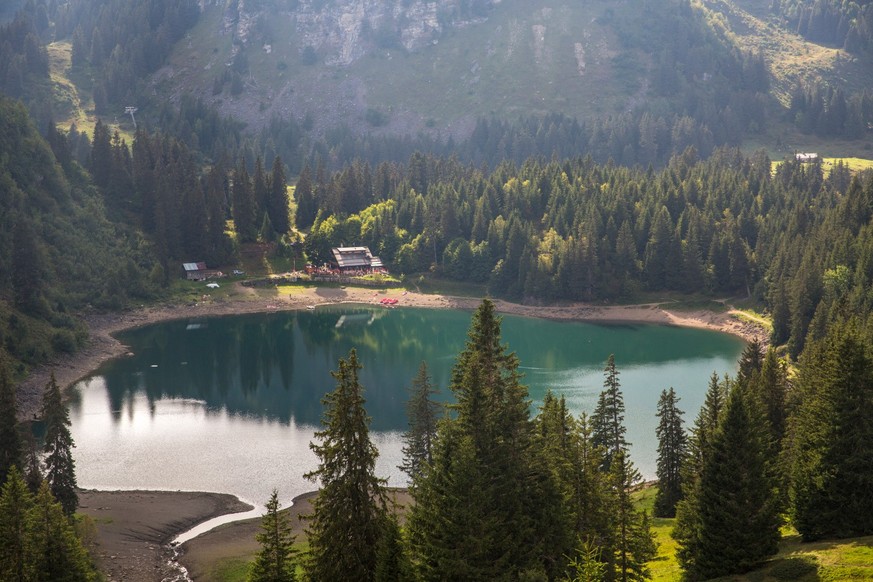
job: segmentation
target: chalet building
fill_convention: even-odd
[[[819,157],[818,153],[796,153],[795,156],[796,160],[802,163],[809,163],[817,161]]]
[[[205,262],[193,262],[191,263],[183,263],[183,267],[187,280],[198,281],[202,281],[206,279],[207,268]]]
[[[339,271],[345,274],[362,273],[387,272],[380,258],[372,255],[368,247],[340,247],[332,249],[336,267]]]
[[[186,279],[192,281],[202,281],[213,278],[220,278],[225,276],[224,273],[218,270],[208,269],[205,262],[192,262],[190,263],[183,263],[183,267]]]

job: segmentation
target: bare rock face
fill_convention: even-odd
[[[263,0],[236,0],[228,5],[225,14],[225,29],[244,44],[261,40],[254,37],[255,23],[269,11],[291,16],[296,30],[299,51],[315,51],[325,65],[348,65],[367,54],[372,48],[399,49],[412,52],[437,41],[450,30],[485,20],[489,10],[501,0],[278,0],[269,3]],[[218,0],[201,0],[206,5]]]

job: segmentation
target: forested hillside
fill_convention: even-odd
[[[0,179],[2,183],[0,206],[3,227],[0,231],[0,335],[3,347],[19,364],[15,371],[18,376],[29,366],[43,361],[56,352],[72,352],[86,339],[86,331],[75,314],[89,307],[111,307],[123,305],[130,297],[144,298],[151,295],[153,287],[148,277],[153,262],[151,249],[135,232],[107,220],[102,198],[92,185],[90,176],[71,160],[65,137],[52,126],[47,140],[39,135],[22,105],[0,96]]]

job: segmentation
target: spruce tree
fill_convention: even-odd
[[[770,478],[764,432],[761,427],[754,425],[754,415],[745,399],[743,390],[733,389],[726,403],[723,416],[710,442],[696,486],[694,514],[689,516],[694,523],[694,535],[679,540],[680,546],[677,556],[686,575],[691,580],[702,580],[749,571],[777,551],[780,523],[777,498]]]
[[[321,485],[313,504],[313,514],[306,517],[309,521],[307,532],[310,544],[310,552],[305,568],[312,580],[350,580],[365,581],[374,579],[377,561],[377,548],[382,532],[387,503],[383,480],[376,477],[374,473],[377,451],[369,437],[369,419],[364,408],[363,388],[358,381],[358,372],[361,368],[354,348],[346,360],[340,359],[337,371],[331,373],[337,381],[335,390],[327,394],[322,401],[325,407],[322,423],[324,428],[314,434],[318,442],[311,442],[310,447],[319,459],[319,466],[304,477]]]
[[[614,354],[610,354],[604,372],[604,388],[599,397],[597,406],[592,416],[593,440],[595,445],[602,448],[604,453],[603,470],[609,472],[612,459],[620,452],[627,452],[630,444],[625,439],[626,429],[624,425],[624,414],[625,410],[622,393],[620,389],[619,374],[615,364]]]
[[[873,532],[873,452],[873,360],[853,324],[838,324],[823,341],[811,345],[801,363],[797,381],[798,405],[790,421],[791,506],[794,524],[806,541],[832,537],[836,538],[869,535]]]
[[[281,513],[277,490],[275,488],[265,506],[267,512],[262,516],[261,531],[256,535],[256,539],[260,545],[260,549],[257,554],[248,576],[249,582],[294,582],[296,578],[296,551],[293,547],[295,540],[286,514]]]
[[[267,192],[266,209],[270,216],[271,222],[276,233],[280,235],[290,232],[289,201],[284,166],[279,156],[276,156],[272,168]]]
[[[314,193],[310,167],[306,164],[300,174],[297,181],[294,193],[296,202],[295,219],[295,223],[298,230],[305,230],[313,225],[318,208]]]
[[[255,240],[257,231],[256,220],[256,214],[257,210],[252,187],[251,179],[248,173],[244,159],[241,159],[239,165],[235,171],[232,187],[233,209],[233,218],[237,234],[241,242],[251,242]]]
[[[648,562],[656,556],[657,548],[646,513],[636,509],[631,494],[633,488],[640,480],[639,472],[634,468],[625,451],[618,451],[612,460],[608,479],[611,487],[611,498],[608,505],[612,522],[612,535],[608,546],[610,551],[607,560],[607,579],[624,582],[645,580],[649,578]]]
[[[7,476],[11,468],[21,464],[22,443],[18,427],[15,386],[10,376],[8,361],[5,351],[0,347],[0,485],[6,482]]]
[[[432,462],[433,445],[436,435],[438,417],[441,405],[431,399],[437,392],[431,384],[426,363],[422,362],[410,388],[410,396],[407,406],[409,429],[404,435],[403,462],[398,468],[405,472],[414,483],[424,466]]]
[[[414,579],[411,564],[403,542],[401,531],[396,516],[386,513],[383,529],[383,533],[377,549],[377,563],[375,575],[375,582],[410,582]]]
[[[682,496],[682,473],[681,468],[687,453],[687,441],[683,425],[682,416],[683,412],[677,408],[679,399],[671,386],[668,390],[663,390],[659,399],[657,416],[661,419],[655,433],[658,439],[658,455],[656,472],[658,480],[658,489],[654,504],[654,515],[658,517],[675,517],[676,505]]]
[[[465,349],[461,353],[453,370],[450,388],[456,396],[455,418],[442,420],[439,428],[433,463],[414,484],[413,491],[416,501],[410,516],[412,544],[419,573],[426,580],[449,579],[492,579],[544,568],[554,570],[571,546],[549,524],[561,502],[560,494],[545,464],[535,457],[526,387],[520,383],[517,357],[500,344],[500,320],[491,301],[485,299],[474,315]],[[537,504],[525,503],[525,499],[539,499]]]
[[[34,498],[27,517],[28,562],[33,572],[33,580],[43,580],[57,582],[87,582],[98,579],[90,563],[90,557],[77,536],[70,521],[63,508],[52,495],[48,483],[43,482]]]
[[[17,581],[23,582],[31,578],[28,533],[28,513],[32,507],[33,498],[16,466],[12,466],[7,473],[5,482],[0,493],[0,580]]]
[[[78,507],[78,499],[74,460],[72,455],[73,441],[69,428],[70,422],[68,411],[62,400],[60,389],[52,372],[50,380],[44,391],[42,405],[42,414],[46,429],[44,448],[45,478],[49,485],[54,496],[61,505],[67,515],[72,515]]]

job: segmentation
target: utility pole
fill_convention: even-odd
[[[131,116],[135,131],[137,128],[137,126],[134,114],[138,109],[137,107],[133,106],[129,106],[125,107],[125,113],[129,114]]]

